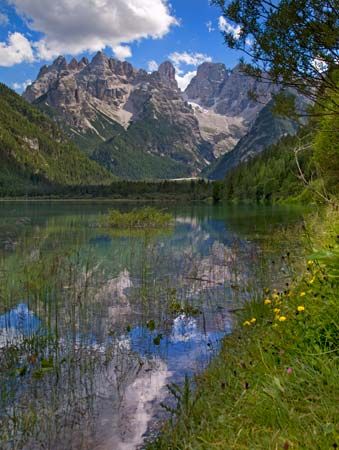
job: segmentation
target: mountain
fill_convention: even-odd
[[[149,176],[164,178],[171,176],[188,175],[198,172],[215,158],[210,144],[205,142],[201,136],[198,122],[191,108],[183,98],[175,79],[175,69],[169,61],[160,65],[159,69],[151,74],[134,68],[131,64],[108,58],[103,52],[98,52],[91,62],[84,58],[78,62],[74,59],[68,64],[64,57],[60,57],[50,66],[45,66],[41,69],[37,79],[23,94],[26,99],[53,115],[56,120],[65,120],[69,135],[90,154],[117,175],[133,178],[144,175],[139,159],[149,167]],[[126,153],[130,152],[132,157],[140,170],[140,174],[129,171]]]
[[[67,140],[55,123],[48,118],[40,111],[4,85],[0,83],[0,193],[11,194],[20,194],[33,191],[39,186],[46,186],[61,185],[65,186],[78,185],[101,185],[110,183],[114,179],[106,170],[83,154],[75,145]]]
[[[113,174],[127,179],[174,178],[194,176],[215,170],[219,160],[236,147],[241,140],[245,139],[255,146],[252,151],[261,151],[261,141],[276,142],[288,129],[287,125],[282,132],[280,126],[266,126],[267,118],[260,127],[261,139],[251,139],[257,128],[260,114],[277,88],[268,83],[263,83],[241,72],[241,64],[230,70],[220,63],[204,63],[198,67],[196,76],[192,79],[185,92],[179,90],[173,65],[167,61],[161,64],[156,72],[150,73],[134,68],[130,63],[118,61],[99,51],[91,61],[85,58],[68,62],[63,56],[58,57],[51,65],[42,67],[36,81],[26,89],[24,98],[38,106],[60,124],[71,139],[94,160],[101,164]],[[249,90],[256,95],[258,102],[249,95]]]
[[[74,58],[68,63],[63,56],[58,57],[51,65],[42,67],[36,81],[24,93],[24,98],[38,106],[62,124],[69,136],[84,150],[113,173],[128,178],[169,178],[196,175],[222,155],[231,150],[246,133],[263,105],[249,99],[247,91],[252,90],[258,94],[262,86],[255,80],[242,74],[239,66],[232,70],[227,70],[223,64],[205,63],[199,67],[197,73],[184,93],[179,90],[175,77],[175,69],[169,61],[162,63],[157,71],[150,73],[136,69],[130,63],[108,58],[103,52],[98,52],[90,63],[85,57],[78,61]],[[264,104],[269,100],[272,89],[265,87],[265,92],[259,93]]]
[[[246,162],[256,156],[283,137],[289,135],[295,135],[299,127],[298,123],[273,114],[272,110],[273,104],[272,99],[259,113],[254,123],[247,134],[240,140],[233,150],[221,157],[215,164],[208,168],[206,173],[210,179],[220,179],[224,178],[226,174],[240,164]]]
[[[262,109],[270,101],[272,93],[278,90],[270,84],[259,82],[254,78],[242,73],[240,63],[232,70],[227,70],[224,64],[207,62],[198,67],[197,74],[191,81],[185,92],[185,97],[194,109],[199,125],[202,137],[213,146],[215,156],[219,157],[231,150],[248,131]],[[258,101],[252,99],[248,92],[254,93]]]

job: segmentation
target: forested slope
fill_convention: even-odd
[[[25,193],[30,193],[36,190],[47,189],[54,185],[102,185],[113,181],[113,177],[103,168],[83,154],[74,144],[69,142],[55,124],[37,109],[3,84],[0,84],[0,195],[19,195]]]

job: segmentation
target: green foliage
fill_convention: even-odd
[[[318,131],[315,137],[314,150],[314,159],[319,169],[319,171],[325,181],[325,185],[329,192],[336,194],[339,194],[339,114],[326,114],[320,120],[318,126]],[[339,105],[339,92],[334,96],[333,100]],[[339,69],[336,73],[336,81],[339,87]]]
[[[106,185],[87,185],[65,186],[50,186],[44,190],[38,189],[35,191],[30,190],[30,195],[35,197],[52,198],[77,198],[81,199],[96,198],[122,199],[137,200],[163,201],[165,200],[178,202],[195,201],[209,201],[212,196],[213,183],[202,179],[201,180],[179,181],[116,181]],[[7,196],[16,195],[20,195],[21,191],[13,194],[8,188],[5,193]]]
[[[222,200],[223,184],[222,182],[217,182],[217,181],[213,183],[213,201],[214,203],[218,203]]]
[[[139,179],[153,179],[176,178],[186,177],[190,175],[190,171],[186,165],[182,163],[173,161],[171,158],[148,154],[139,148],[140,143],[139,139],[137,147],[131,138],[118,136],[99,146],[94,152],[92,157],[97,162],[103,166],[112,173],[124,179],[138,180]]]
[[[170,226],[173,221],[173,216],[169,214],[152,207],[145,207],[140,209],[134,209],[128,212],[122,212],[118,210],[111,210],[103,220],[103,224],[110,227],[126,229],[140,229],[161,228]]]
[[[327,214],[324,221],[328,224],[326,231],[326,233],[319,233],[319,226],[318,228],[316,219],[309,225],[309,234],[318,237],[313,239],[314,243],[313,248],[313,253],[309,256],[309,260],[313,261],[318,263],[320,268],[322,268],[327,274],[330,280],[333,280],[338,283],[339,281],[339,228],[338,213],[328,208]],[[330,240],[328,237],[329,234]]]
[[[270,147],[261,154],[246,163],[240,165],[226,176],[224,181],[223,198],[228,201],[237,202],[259,202],[257,203],[269,202],[274,203],[288,200],[293,201],[314,201],[312,194],[304,195],[307,190],[301,180],[296,163],[294,149],[298,142],[297,137],[289,136],[284,138],[277,144]],[[307,179],[313,179],[316,175],[316,169],[312,161],[312,148],[309,148],[298,155],[299,163]],[[307,137],[309,142],[312,137]]]
[[[261,78],[263,69],[268,73],[272,81],[289,87],[293,87],[319,104],[329,100],[333,112],[338,114],[338,104],[333,101],[333,94],[338,92],[338,85],[332,80],[332,69],[339,64],[338,50],[339,34],[338,4],[330,0],[283,0],[278,2],[245,0],[239,1],[213,0],[213,3],[220,7],[225,18],[234,22],[238,25],[241,31],[240,36],[236,39],[232,32],[228,31],[224,33],[226,43],[231,47],[245,52],[251,59],[251,63],[244,65],[245,71]],[[250,38],[251,44],[247,44]]]
[[[239,327],[233,334],[225,339],[220,353],[205,372],[196,379],[196,392],[190,392],[186,401],[190,408],[181,407],[174,412],[176,420],[168,423],[159,439],[147,448],[161,450],[209,450],[213,448],[228,449],[274,449],[278,448],[321,449],[336,447],[338,418],[337,399],[339,394],[338,371],[338,322],[339,318],[338,293],[338,280],[327,275],[333,269],[323,258],[314,256],[314,261],[305,262],[305,273],[294,281],[292,289],[266,291],[258,298],[252,300],[239,315]],[[329,216],[320,216],[310,229],[310,236],[313,246],[325,249],[338,243],[339,221],[338,212],[331,210]]]
[[[18,95],[1,83],[0,86],[0,195],[18,195],[34,193],[38,191],[49,192],[52,186],[63,185],[106,184],[113,179],[108,172],[83,154],[71,143],[67,141],[55,123],[50,120],[41,112]]]

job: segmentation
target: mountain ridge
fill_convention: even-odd
[[[179,90],[175,69],[170,61],[163,62],[156,71],[149,73],[142,69],[136,69],[128,62],[110,58],[99,51],[90,62],[86,57],[78,61],[74,57],[68,64],[64,56],[59,56],[51,65],[42,67],[37,78],[25,91],[24,98],[45,111],[61,124],[73,141],[113,174],[133,179],[142,178],[175,178],[185,176],[197,176],[215,165],[217,160],[235,148],[238,143],[250,130],[262,110],[277,90],[268,83],[264,84],[242,73],[240,64],[231,70],[221,63],[204,63],[199,66],[196,74],[184,92]],[[256,103],[247,92],[252,90],[261,101]],[[136,170],[138,166],[136,160],[141,160],[139,175]],[[143,170],[142,164],[147,165],[147,170]],[[128,152],[129,160],[125,158]]]

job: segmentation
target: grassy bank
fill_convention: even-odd
[[[263,292],[261,298],[253,299],[240,314],[236,331],[224,340],[221,352],[208,369],[198,378],[194,394],[190,393],[188,385],[178,396],[178,407],[172,422],[168,423],[158,441],[150,445],[150,449],[310,449],[335,449],[339,443],[337,425],[339,421],[337,405],[339,394],[338,363],[339,275],[339,213],[331,210],[324,216],[308,221],[306,235],[310,249],[303,276],[297,273],[294,281],[282,291]]]

